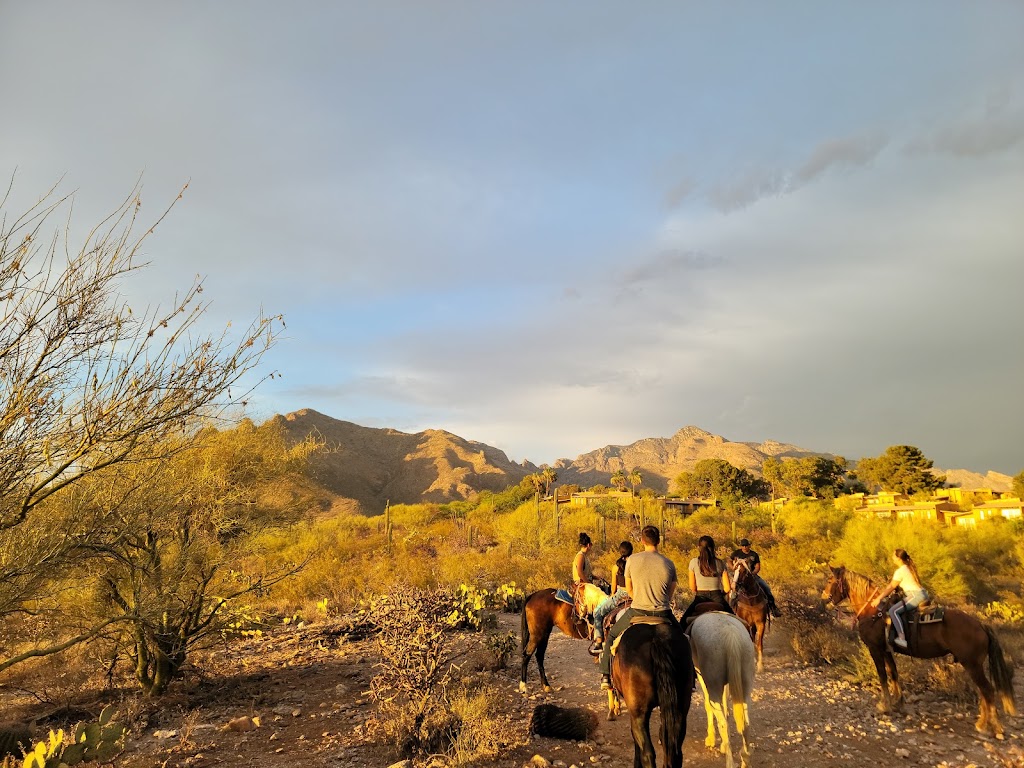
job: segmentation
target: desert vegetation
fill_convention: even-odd
[[[839,562],[880,582],[888,577],[894,547],[910,549],[926,585],[944,602],[965,606],[1004,630],[1011,658],[1021,659],[1023,532],[1021,523],[995,519],[973,529],[865,518],[842,495],[859,484],[919,494],[937,487],[927,459],[912,446],[897,446],[848,475],[845,459],[816,457],[766,462],[761,476],[718,459],[704,460],[675,480],[678,494],[716,499],[719,504],[686,517],[667,510],[644,484],[642,467],[609,475],[609,486],[632,490],[585,507],[560,502],[555,471],[546,468],[503,490],[448,503],[388,504],[375,514],[328,511],[308,470],[310,458],[332,449],[315,435],[290,440],[274,421],[257,426],[236,411],[260,379],[256,366],[278,336],[279,319],[259,317],[238,334],[201,335],[202,283],[186,288],[165,310],[129,308],[118,288],[140,266],[137,254],[155,224],[135,236],[139,199],[133,194],[76,249],[49,232],[67,201],[49,197],[26,213],[4,218],[0,236],[0,557],[0,668],[8,709],[62,714],[68,730],[7,733],[1,743],[15,756],[24,748],[40,766],[115,754],[132,728],[146,725],[132,715],[188,690],[187,676],[214,676],[218,654],[241,644],[254,652],[281,627],[323,627],[316,649],[325,654],[359,637],[373,643],[372,715],[363,719],[361,737],[411,758],[464,766],[497,756],[527,739],[526,726],[495,707],[485,675],[504,668],[514,655],[515,635],[497,625],[496,614],[519,611],[526,593],[566,583],[579,531],[592,534],[598,575],[609,576],[620,540],[636,541],[644,521],[664,530],[663,552],[684,569],[701,535],[711,534],[725,551],[747,536],[764,558],[765,574],[790,611],[795,655],[857,682],[872,682],[864,651],[816,605],[826,567]],[[914,668],[921,685],[951,692],[960,689],[946,667],[923,661]],[[115,703],[121,713],[102,706],[93,716],[82,703]],[[756,501],[783,495],[791,500],[768,508]],[[237,729],[258,728],[258,718],[250,715]]]

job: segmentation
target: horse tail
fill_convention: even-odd
[[[1013,669],[1009,666],[1004,657],[1001,646],[991,627],[983,624],[988,640],[988,648],[989,670],[997,691],[1001,698],[1004,712],[1009,715],[1016,715],[1016,709],[1012,682],[1013,678]]]
[[[525,656],[530,636],[527,615],[527,607],[533,595],[533,593],[525,598],[521,614],[521,654]]]
[[[725,633],[724,643],[727,647],[726,652],[726,675],[729,694],[733,704],[733,716],[738,731],[745,732],[750,724],[749,706],[753,687],[754,667],[754,651],[746,633],[732,632]]]
[[[689,696],[691,691],[682,691],[683,682],[677,679],[678,674],[673,644],[673,633],[680,630],[669,624],[654,625],[655,634],[652,645],[652,666],[655,678],[662,723],[662,741],[667,755],[671,756],[681,752],[682,745],[680,736],[684,731],[686,716],[683,706],[682,695]]]

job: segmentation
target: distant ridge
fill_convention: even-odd
[[[313,462],[310,479],[332,497],[331,509],[357,508],[366,514],[380,514],[385,504],[442,503],[470,498],[483,490],[500,491],[541,469],[529,461],[513,463],[502,450],[440,430],[428,430],[412,434],[388,428],[371,428],[336,419],[308,408],[270,420],[280,425],[294,442],[316,432],[326,441],[329,450]],[[585,488],[610,484],[610,476],[617,470],[639,469],[643,477],[643,486],[665,494],[679,473],[692,470],[701,459],[717,458],[759,475],[765,459],[833,455],[771,440],[760,442],[735,442],[692,425],[681,428],[670,438],[645,438],[624,446],[610,445],[582,454],[575,459],[561,458],[552,465],[558,475],[557,485],[575,484]],[[962,470],[934,470],[946,476],[949,483],[967,489],[986,488],[1008,490],[1013,479],[996,471],[983,474]]]
[[[464,439],[442,430],[432,430],[411,434],[387,428],[372,428],[334,419],[309,408],[282,416],[275,416],[272,421],[281,425],[291,439],[297,441],[312,433],[317,433],[326,441],[328,452],[314,461],[311,474],[316,482],[337,496],[355,500],[365,513],[378,514],[387,502],[395,503],[446,502],[467,498],[482,490],[500,491],[538,469],[532,463],[514,464],[500,449]]]

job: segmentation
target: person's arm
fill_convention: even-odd
[[[692,593],[696,593],[697,589],[696,576],[693,570],[688,570],[688,577],[689,587]]]
[[[628,594],[632,599],[633,596],[633,583],[631,575],[627,571],[625,578],[625,587]]]
[[[728,570],[723,568],[722,578],[723,588],[726,593],[731,592],[731,587]]]
[[[668,589],[668,599],[670,606],[678,585],[678,580],[674,578],[670,583]]]
[[[757,575],[761,572],[761,561],[758,557],[753,568],[753,574]]]
[[[611,595],[615,595],[620,585],[619,582],[623,575],[620,572],[618,564],[613,565],[613,578],[611,588]]]
[[[884,599],[898,588],[900,583],[895,577],[878,596],[871,601],[872,607],[877,607],[880,603]]]

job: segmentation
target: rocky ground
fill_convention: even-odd
[[[208,676],[176,689],[158,705],[138,700],[124,704],[125,715],[135,721],[132,735],[116,764],[127,768],[229,766],[276,767],[299,764],[364,768],[391,766],[401,758],[393,749],[367,742],[363,726],[374,708],[366,692],[375,668],[369,641],[344,641],[320,627],[303,628],[283,627],[264,637],[237,641],[207,661]],[[765,670],[757,678],[752,715],[755,737],[753,765],[816,768],[839,766],[940,766],[948,768],[1024,766],[1024,747],[1018,718],[1005,718],[1006,740],[998,742],[974,732],[975,713],[933,695],[908,693],[907,711],[896,717],[875,714],[875,689],[852,685],[829,675],[827,670],[803,666],[792,657],[784,619],[773,628],[766,644]],[[598,673],[584,642],[553,635],[546,664],[555,692],[541,694],[535,665],[531,663],[530,692],[518,693],[518,668],[474,673],[473,684],[493,694],[493,702],[512,719],[520,744],[494,759],[478,763],[484,768],[520,768],[526,764],[555,766],[632,765],[632,746],[627,717],[609,723],[604,719],[606,699],[598,687]],[[532,709],[542,702],[590,709],[601,716],[592,739],[575,743],[527,736]],[[724,766],[724,757],[704,747],[706,724],[700,693],[694,693],[683,755],[687,766]],[[502,615],[501,630],[518,632],[518,617]],[[1024,703],[1018,682],[1017,700]]]

